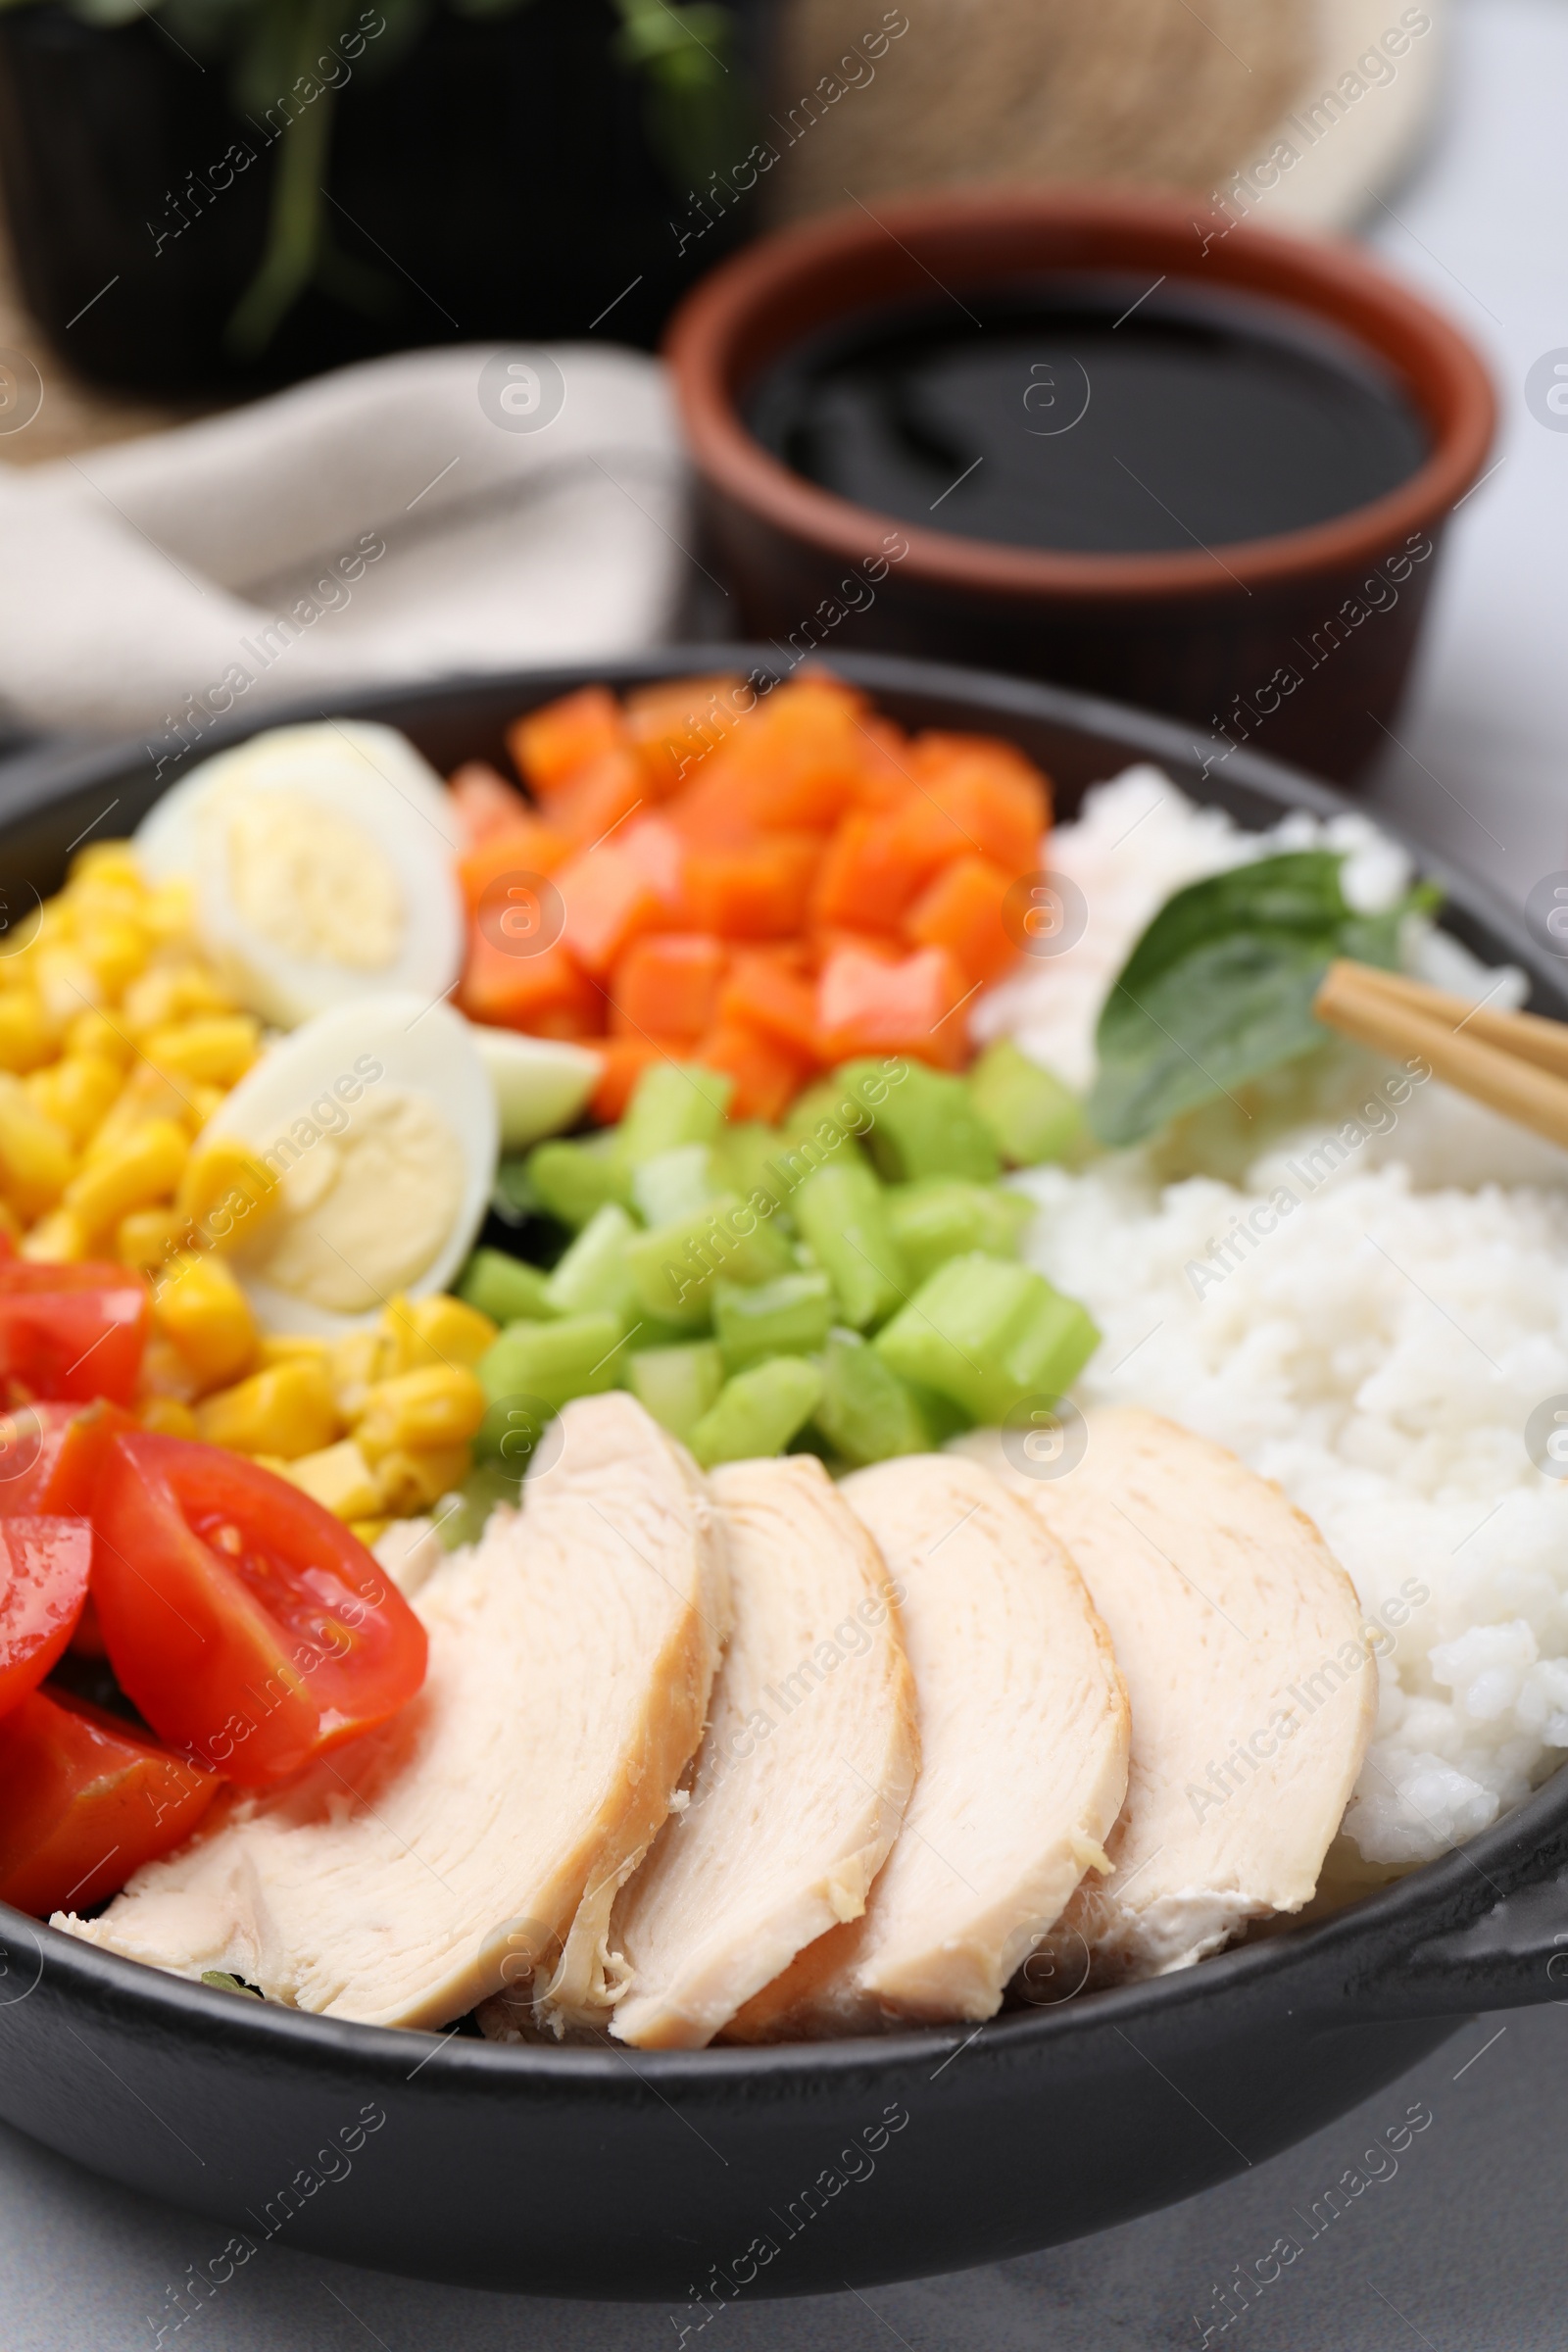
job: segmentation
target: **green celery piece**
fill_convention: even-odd
[[[632,1173],[631,1188],[634,1204],[645,1225],[652,1227],[668,1223],[702,1209],[725,1185],[716,1178],[714,1168],[715,1148],[708,1144],[696,1143],[674,1147],[644,1161]]]
[[[516,1224],[543,1211],[545,1205],[534,1188],[525,1157],[508,1156],[501,1159],[497,1167],[492,1194],[492,1208],[507,1222]]]
[[[792,1269],[789,1243],[774,1224],[734,1194],[722,1194],[702,1210],[636,1236],[627,1248],[626,1260],[639,1304],[650,1315],[691,1331],[705,1327],[711,1311],[712,1282],[717,1275],[742,1284],[761,1282]]]
[[[813,1411],[813,1424],[839,1458],[858,1467],[893,1456],[931,1449],[936,1442],[930,1419],[911,1387],[892,1371],[875,1349],[858,1334],[841,1328],[832,1332],[821,1357],[823,1392]]]
[[[475,1250],[468,1260],[458,1287],[458,1296],[502,1327],[520,1319],[548,1319],[554,1312],[547,1296],[549,1277],[543,1270],[497,1250],[485,1248]]]
[[[1080,1101],[1059,1079],[1024,1054],[1011,1039],[1002,1038],[989,1047],[968,1072],[967,1083],[975,1108],[1007,1165],[1022,1166],[1076,1159],[1092,1142]]]
[[[627,1386],[653,1418],[681,1441],[688,1442],[697,1423],[716,1401],[724,1384],[724,1364],[718,1348],[711,1341],[635,1350],[628,1359]]]
[[[520,1499],[520,1476],[498,1460],[476,1463],[457,1489],[462,1503],[443,1512],[434,1523],[440,1543],[449,1551],[478,1541],[496,1505],[504,1502],[516,1507]]]
[[[581,1141],[552,1140],[540,1144],[529,1153],[526,1165],[536,1195],[548,1212],[578,1232],[602,1206],[614,1201],[625,1207],[630,1200],[628,1178],[610,1148],[608,1136]]]
[[[886,1198],[889,1226],[917,1283],[948,1258],[980,1250],[1001,1258],[1018,1255],[1020,1226],[1029,1219],[1031,1204],[998,1187],[978,1185],[961,1178],[928,1178],[912,1184],[889,1188]],[[1024,1210],[1020,1219],[1014,1202]]]
[[[515,1322],[503,1331],[474,1368],[491,1407],[474,1442],[475,1452],[487,1458],[515,1458],[503,1452],[502,1441],[509,1426],[505,1410],[513,1399],[531,1399],[555,1410],[575,1396],[602,1393],[619,1385],[622,1358],[619,1352],[624,1328],[616,1315],[600,1311],[550,1322]]]
[[[823,1375],[817,1365],[800,1356],[775,1356],[730,1378],[713,1406],[695,1424],[689,1444],[699,1463],[708,1468],[720,1462],[775,1454],[783,1449],[811,1414],[823,1392]]]
[[[613,1131],[615,1159],[628,1172],[664,1152],[692,1143],[711,1143],[719,1133],[733,1086],[732,1078],[697,1064],[662,1061],[652,1062],[639,1080],[618,1128]]]
[[[760,1193],[782,1206],[792,1189],[787,1176],[776,1164],[783,1147],[780,1131],[756,1120],[728,1123],[712,1149],[716,1180],[745,1199],[754,1200]]]
[[[1001,1164],[993,1138],[979,1117],[964,1080],[902,1056],[887,1062],[865,1059],[846,1064],[837,1075],[844,1088],[864,1103],[871,1121],[865,1137],[872,1159],[886,1182],[912,1181],[931,1176],[952,1175],[986,1182],[998,1176]]]
[[[1083,1305],[1058,1294],[1045,1278],[1022,1266],[976,1252],[949,1260],[930,1276],[911,1300],[873,1343],[886,1363],[903,1378],[938,1391],[979,1421],[999,1424],[1021,1397],[1064,1394],[1098,1346],[1100,1334]]]
[[[797,1222],[819,1266],[831,1277],[845,1322],[861,1329],[883,1317],[909,1295],[912,1280],[888,1223],[885,1192],[858,1156],[835,1158],[802,1184],[794,1199]]]
[[[802,1093],[788,1108],[781,1127],[787,1144],[798,1145],[809,1140],[823,1156],[847,1155],[858,1159],[860,1154],[855,1139],[868,1130],[873,1115],[865,1103],[838,1078],[829,1076],[815,1082]],[[879,1063],[865,1066],[881,1069]]]
[[[735,1372],[772,1355],[809,1354],[822,1347],[833,1321],[834,1289],[827,1275],[816,1270],[786,1273],[762,1284],[744,1288],[719,1277],[713,1284],[712,1317],[715,1335],[727,1371]]]
[[[546,1293],[549,1310],[562,1317],[605,1312],[615,1316],[624,1330],[636,1319],[636,1296],[626,1264],[626,1248],[638,1230],[625,1209],[612,1201],[600,1208],[572,1242],[550,1275]]]

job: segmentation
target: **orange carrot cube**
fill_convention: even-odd
[[[801,1088],[812,1065],[805,1057],[791,1053],[780,1041],[737,1020],[724,1019],[697,1046],[696,1058],[708,1067],[729,1074],[735,1086],[726,1113],[732,1119],[757,1119],[775,1124]]]
[[[658,933],[634,940],[616,965],[612,990],[613,1031],[660,1039],[694,1041],[713,1026],[727,959],[724,944],[710,934]]]
[[[718,1022],[748,1027],[771,1038],[807,1062],[817,1059],[816,998],[813,984],[765,952],[751,951],[738,955],[718,999]]]
[[[448,788],[465,848],[471,850],[492,836],[530,820],[533,813],[525,798],[486,760],[470,760],[460,766],[450,778]]]
[[[564,945],[589,974],[606,975],[637,933],[662,927],[666,918],[662,902],[638,866],[612,843],[579,852],[554,877],[564,907]]]
[[[820,841],[812,834],[774,833],[746,844],[690,849],[685,870],[687,900],[694,923],[722,937],[788,938],[802,928],[820,853]]]
[[[894,965],[853,948],[841,949],[824,966],[817,983],[817,1023],[823,1058],[835,1062],[877,1054],[907,1054],[939,1067],[957,1068],[969,1057],[966,1025],[959,1009],[973,989],[948,949],[926,948]]]
[[[459,860],[456,871],[470,916],[477,908],[487,889],[504,877],[529,874],[552,875],[571,852],[566,836],[528,813],[517,822],[488,836]]]
[[[1011,879],[1001,867],[972,855],[957,858],[939,872],[909,910],[904,922],[905,937],[915,947],[939,946],[950,949],[970,981],[989,982],[1012,962],[1018,951],[1004,929],[1002,909]]]
[[[516,720],[507,731],[507,747],[520,775],[537,793],[557,790],[591,761],[626,743],[625,723],[615,700],[604,686],[589,686],[578,690]]]
[[[652,797],[645,769],[632,752],[623,746],[606,752],[583,767],[563,787],[541,795],[541,807],[546,819],[578,847],[590,848],[612,833]]]
[[[600,1035],[604,1025],[604,995],[559,944],[532,956],[512,955],[477,930],[470,938],[468,959],[459,990],[459,1004],[470,1019],[480,1023],[514,1028],[542,1036],[570,1039]]]

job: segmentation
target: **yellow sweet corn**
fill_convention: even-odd
[[[462,1367],[436,1363],[384,1380],[369,1389],[354,1430],[366,1457],[373,1465],[397,1448],[419,1452],[432,1448],[464,1447],[479,1428],[488,1400],[476,1376]]]
[[[369,1389],[391,1369],[389,1348],[385,1333],[380,1328],[362,1328],[351,1331],[331,1346],[330,1368],[339,1411],[344,1421],[352,1425],[362,1413]]]
[[[117,1148],[91,1156],[87,1164],[67,1184],[64,1204],[75,1213],[93,1237],[118,1224],[131,1210],[160,1203],[172,1196],[188,1155],[188,1140],[183,1129],[167,1119],[151,1119]]]
[[[177,1125],[194,1127],[189,1089],[144,1061],[138,1061],[126,1078],[119,1096],[82,1153],[86,1166],[112,1153],[151,1120],[168,1120]]]
[[[61,1031],[80,1012],[102,1007],[106,991],[94,970],[76,947],[63,942],[40,946],[30,961],[31,972],[49,1019]]]
[[[350,1522],[351,1531],[368,1548],[371,1547],[392,1522],[390,1515],[379,1515]]]
[[[20,1244],[20,1255],[37,1262],[64,1263],[79,1262],[88,1256],[88,1239],[78,1221],[69,1209],[57,1208],[43,1217],[29,1229]]]
[[[150,1061],[177,1076],[225,1089],[231,1088],[256,1060],[261,1026],[251,1014],[210,1014],[150,1029],[142,1039],[142,1050]]]
[[[55,1030],[35,988],[9,985],[0,991],[0,1070],[23,1074],[39,1069],[52,1060],[57,1051]]]
[[[170,1264],[186,1245],[187,1221],[173,1208],[157,1207],[133,1211],[122,1219],[115,1236],[114,1254],[121,1263],[147,1273]]]
[[[142,918],[152,935],[164,946],[186,941],[194,931],[195,921],[194,891],[188,880],[181,877],[162,883],[147,894],[142,909]]]
[[[236,1010],[232,996],[207,967],[192,961],[153,966],[125,989],[122,1005],[123,1027],[138,1041],[149,1033],[199,1015],[229,1014]]]
[[[467,1445],[420,1449],[397,1448],[383,1455],[373,1467],[383,1508],[394,1516],[403,1517],[426,1510],[459,1486],[472,1464]]]
[[[35,1070],[26,1082],[29,1097],[41,1111],[66,1131],[78,1151],[94,1134],[122,1090],[122,1076],[115,1064],[98,1056],[69,1054],[47,1068]]]
[[[412,1302],[401,1297],[392,1299],[380,1320],[389,1340],[394,1360],[388,1370],[399,1373],[440,1363],[471,1369],[498,1337],[499,1327],[481,1312],[457,1298],[438,1293]]]
[[[157,1327],[172,1341],[204,1390],[233,1382],[251,1366],[257,1350],[258,1333],[248,1299],[227,1266],[211,1254],[187,1253],[172,1260],[156,1288],[154,1311]]]
[[[289,1460],[319,1450],[335,1442],[340,1432],[330,1378],[324,1365],[297,1357],[255,1374],[207,1397],[197,1410],[198,1433],[206,1442],[246,1453],[277,1455]]]
[[[201,1230],[209,1245],[220,1250],[250,1239],[279,1204],[278,1178],[240,1140],[223,1137],[193,1150],[181,1174],[176,1195],[177,1204],[192,1224]]]
[[[41,1112],[29,1099],[23,1082],[10,1074],[0,1075],[0,1190],[20,1216],[29,1222],[56,1204],[72,1180],[74,1161],[69,1135]]]
[[[144,1348],[139,1383],[140,1393],[144,1397],[171,1398],[187,1405],[194,1401],[198,1385],[184,1359],[167,1337],[154,1328]]]
[[[115,999],[147,965],[151,943],[144,927],[121,914],[96,914],[93,919],[79,925],[77,941],[78,953],[106,994]]]
[[[20,1244],[23,1238],[23,1228],[21,1222],[3,1200],[0,1200],[0,1232],[15,1245]]]
[[[88,844],[76,853],[69,870],[67,896],[74,895],[80,886],[89,880],[114,883],[141,897],[146,889],[137,856],[131,843],[123,840],[108,840]]]
[[[258,1370],[298,1358],[310,1360],[323,1365],[330,1372],[331,1342],[310,1335],[265,1335],[259,1340],[256,1360]]]
[[[351,1522],[374,1515],[380,1507],[379,1488],[354,1440],[347,1439],[290,1462],[285,1475],[337,1518]]]
[[[138,1408],[137,1418],[143,1428],[156,1433],[194,1440],[198,1435],[196,1418],[189,1405],[173,1397],[157,1396],[146,1399]]]
[[[79,1012],[66,1027],[63,1050],[70,1055],[88,1056],[114,1064],[122,1072],[128,1067],[135,1050],[130,1040],[113,1017],[100,1010]]]

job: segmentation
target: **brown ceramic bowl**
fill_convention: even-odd
[[[1494,431],[1495,402],[1483,363],[1454,326],[1352,248],[1228,222],[1182,197],[1113,188],[1067,187],[911,197],[850,209],[760,241],[718,269],[690,295],[670,326],[666,348],[699,474],[706,531],[750,633],[804,652],[881,648],[1039,675],[1180,716],[1338,779],[1352,779],[1384,741],[1410,665],[1447,514],[1478,477]],[[1390,494],[1309,528],[1190,552],[1102,555],[1032,550],[919,528],[862,508],[790,471],[747,429],[743,405],[761,372],[808,338],[869,311],[931,294],[933,280],[959,293],[1064,270],[1134,276],[1295,309],[1305,326],[1348,336],[1396,380],[1426,425],[1432,446],[1419,469]],[[840,583],[877,569],[888,533],[905,552],[847,615]]]

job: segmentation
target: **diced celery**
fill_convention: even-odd
[[[999,1423],[1023,1396],[1062,1395],[1091,1356],[1101,1337],[1086,1309],[1027,1268],[977,1252],[948,1260],[929,1277],[909,1303],[879,1335],[874,1345],[885,1362],[903,1378],[936,1390],[981,1421]]]
[[[1079,1099],[1054,1075],[1026,1056],[1010,1039],[1000,1039],[987,1049],[968,1072],[967,1083],[974,1106],[1006,1162],[1017,1167],[1076,1157],[1090,1139]]]
[[[711,1286],[716,1275],[743,1284],[761,1282],[792,1269],[789,1244],[771,1221],[759,1216],[755,1208],[732,1194],[722,1194],[701,1211],[636,1236],[627,1247],[626,1260],[639,1303],[649,1314],[691,1331],[705,1327],[711,1310]]]
[[[544,1205],[534,1186],[525,1158],[518,1156],[505,1156],[498,1163],[491,1198],[491,1207],[505,1222],[520,1225],[527,1217],[540,1213]]]
[[[603,1312],[614,1315],[624,1330],[636,1319],[636,1296],[626,1265],[626,1248],[638,1230],[624,1208],[612,1201],[599,1209],[570,1245],[550,1276],[546,1294],[549,1308],[560,1317]]]
[[[779,1131],[758,1120],[728,1123],[712,1148],[716,1177],[724,1186],[750,1200],[760,1194],[782,1206],[792,1189],[789,1178],[777,1163],[784,1148]]]
[[[599,1311],[551,1322],[515,1322],[503,1331],[474,1368],[492,1407],[475,1442],[476,1452],[504,1458],[500,1442],[507,1423],[492,1417],[513,1398],[535,1399],[555,1409],[575,1396],[602,1393],[618,1385],[624,1360],[619,1350],[624,1329],[618,1317]]]
[[[886,1196],[888,1222],[916,1281],[920,1281],[948,1258],[976,1250],[1004,1258],[1017,1255],[1020,1226],[1030,1215],[1030,1203],[994,1186],[979,1185],[960,1178],[928,1178],[913,1184],[890,1188]]]
[[[475,1250],[466,1265],[458,1290],[458,1296],[502,1327],[519,1319],[545,1319],[554,1313],[547,1297],[549,1277],[543,1270],[488,1247]]]
[[[651,1227],[668,1223],[701,1210],[725,1186],[717,1180],[713,1169],[714,1146],[695,1143],[673,1148],[642,1162],[633,1172],[631,1182],[632,1200],[644,1224]]]
[[[867,1130],[873,1115],[856,1093],[843,1083],[842,1076],[822,1078],[804,1091],[789,1107],[783,1122],[783,1134],[790,1144],[811,1142],[824,1156],[845,1153],[859,1157],[854,1139]],[[879,1063],[864,1066],[880,1069]]]
[[[888,1225],[884,1190],[858,1156],[835,1158],[802,1184],[794,1199],[797,1222],[816,1260],[832,1279],[845,1322],[863,1329],[889,1312],[908,1296],[912,1281]]]
[[[714,1281],[712,1313],[715,1335],[727,1371],[734,1372],[769,1356],[811,1353],[824,1344],[833,1319],[834,1292],[828,1276],[818,1270],[783,1274],[763,1284],[744,1288],[722,1278]]]
[[[824,1390],[813,1411],[813,1423],[838,1457],[856,1466],[899,1455],[930,1449],[935,1442],[931,1425],[912,1389],[894,1372],[859,1334],[841,1329],[831,1334],[821,1357]]]
[[[838,1074],[842,1083],[864,1103],[871,1119],[865,1138],[875,1166],[887,1181],[911,1181],[944,1174],[987,1182],[1000,1174],[1000,1159],[991,1134],[979,1118],[964,1080],[902,1057],[890,1062],[862,1060],[847,1064]]]
[[[697,1064],[659,1060],[650,1064],[639,1080],[618,1129],[614,1130],[616,1158],[627,1172],[662,1153],[688,1143],[710,1143],[719,1132],[734,1083],[730,1077]]]
[[[718,1348],[711,1341],[638,1350],[629,1356],[626,1384],[653,1418],[678,1439],[688,1441],[697,1423],[716,1401],[724,1383],[724,1365]]]
[[[707,1468],[722,1461],[771,1455],[780,1451],[808,1420],[822,1394],[823,1375],[817,1365],[800,1356],[776,1356],[739,1373],[728,1382],[713,1406],[696,1424],[689,1443],[698,1461]]]
[[[585,1141],[552,1140],[539,1145],[528,1156],[526,1167],[533,1188],[545,1209],[574,1230],[581,1230],[601,1207],[611,1202],[627,1203],[630,1197],[627,1176],[609,1147],[610,1135]]]

